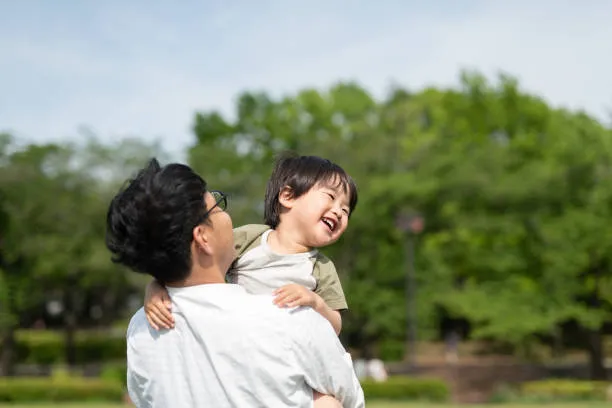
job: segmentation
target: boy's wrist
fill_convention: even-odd
[[[315,309],[315,311],[319,312],[323,310],[325,306],[325,302],[323,300],[318,294],[314,293],[313,292],[314,298],[314,302],[313,309]]]

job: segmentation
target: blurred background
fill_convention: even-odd
[[[338,267],[349,304],[341,339],[353,356],[371,407],[408,407],[410,400],[525,403],[607,399],[612,369],[612,133],[610,110],[612,106],[612,3],[604,1],[392,1],[189,1],[173,4],[155,1],[53,2],[26,0],[0,3],[0,402],[67,401],[103,400],[113,407],[124,399],[125,329],[132,314],[142,305],[146,278],[113,265],[104,244],[105,213],[110,200],[123,181],[150,158],[188,163],[212,185],[231,194],[230,211],[235,225],[262,221],[265,184],[277,154],[286,150],[326,157],[343,166],[358,182],[360,201],[342,240],[324,251]],[[400,405],[383,405],[392,398]]]

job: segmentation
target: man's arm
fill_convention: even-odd
[[[151,407],[152,403],[150,393],[150,379],[146,376],[147,371],[146,364],[141,358],[141,351],[136,343],[138,343],[138,336],[147,323],[144,315],[144,311],[142,308],[134,315],[129,324],[126,337],[127,343],[127,387],[130,398],[136,407],[141,408]]]
[[[299,366],[303,370],[305,381],[311,388],[323,394],[331,395],[341,402],[344,408],[358,408],[365,407],[363,391],[354,371],[351,357],[345,350],[331,326],[322,316],[308,308],[295,311],[292,321],[291,331],[293,344],[293,350]]]
[[[128,393],[132,402],[136,407],[141,408],[147,407],[151,406],[150,401],[147,401],[145,394],[146,394],[148,381],[146,379],[139,375],[138,371],[132,369],[128,361],[127,378],[127,385]]]

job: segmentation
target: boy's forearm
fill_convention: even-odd
[[[317,301],[314,309],[325,318],[330,322],[336,333],[338,335],[340,334],[342,327],[342,319],[339,311],[334,310],[327,305],[324,300],[317,295]]]

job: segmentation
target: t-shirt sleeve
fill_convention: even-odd
[[[233,236],[235,251],[235,258],[242,256],[242,254],[252,246],[255,242],[266,230],[270,229],[270,227],[266,225],[256,224],[248,224],[243,226],[238,227],[233,229]]]
[[[320,393],[333,396],[341,403],[344,408],[358,408],[365,407],[364,393],[354,370],[351,356],[343,347],[336,334],[326,320],[310,309],[296,311],[294,318],[294,327],[289,331],[293,345],[291,349],[298,365],[303,373],[306,384]]]
[[[341,283],[335,267],[332,261],[328,258],[323,256],[318,256],[315,264],[313,274],[317,282],[317,285],[315,291],[326,303],[329,307],[335,310],[346,310],[348,307]]]

